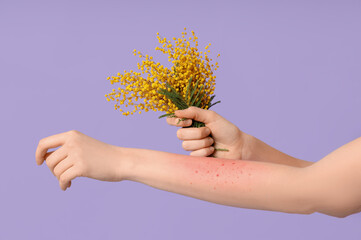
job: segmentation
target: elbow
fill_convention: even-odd
[[[344,218],[352,214],[346,213],[339,213],[334,215],[329,215],[331,216],[339,218]]]
[[[359,212],[360,210],[361,209],[357,209],[351,206],[350,207],[346,209],[342,209],[334,211],[325,212],[325,214],[335,217],[340,218],[345,218],[351,215]]]
[[[334,217],[340,218],[344,218],[361,211],[360,205],[356,203],[355,198],[346,198],[342,199],[336,199],[325,201],[320,201],[320,203],[316,205],[313,212],[317,212],[328,215]]]
[[[321,213],[334,217],[340,218],[344,218],[349,216],[355,213],[356,212],[350,211],[340,211],[336,212],[334,211],[330,211],[328,212],[321,212]]]

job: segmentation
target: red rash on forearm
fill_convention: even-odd
[[[171,153],[149,150],[137,149],[129,150],[127,151],[132,151],[134,165],[129,173],[128,179],[135,181],[141,182],[156,188],[224,205],[248,208],[294,212],[299,197],[293,189],[297,189],[298,185],[295,188],[295,180],[299,179],[299,168],[292,167],[269,163],[249,161],[250,160],[236,160],[207,157],[196,157]]]
[[[185,171],[180,170],[181,173],[184,173],[184,178],[187,179],[187,183],[191,185],[196,181],[200,181],[208,185],[211,190],[224,189],[227,187],[236,188],[239,190],[252,191],[252,178],[259,177],[260,173],[265,171],[266,167],[257,163],[240,160],[221,159],[209,157],[191,157],[178,155],[176,161],[173,163],[179,168],[184,168]],[[242,184],[242,189],[236,186],[240,183]]]

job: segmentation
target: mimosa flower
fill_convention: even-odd
[[[167,113],[159,117],[174,116],[174,112],[179,109],[185,109],[192,106],[208,109],[219,101],[213,104],[211,103],[214,97],[215,83],[216,76],[213,73],[219,68],[218,63],[212,64],[212,58],[209,57],[211,43],[207,45],[204,52],[198,52],[198,38],[192,30],[192,37],[186,37],[187,33],[185,27],[181,38],[173,37],[171,41],[157,33],[157,38],[160,46],[155,47],[155,51],[159,51],[168,56],[168,61],[172,64],[169,68],[159,62],[154,62],[153,57],[134,49],[132,53],[143,60],[137,64],[138,71],[126,71],[107,78],[113,86],[114,83],[119,87],[112,89],[112,92],[105,95],[107,101],[117,101],[114,105],[115,109],[120,111],[124,115],[133,115],[133,113],[152,110]],[[196,128],[205,124],[194,121]],[[125,109],[130,107],[134,108],[130,111]]]

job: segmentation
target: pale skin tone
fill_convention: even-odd
[[[310,214],[314,212],[318,212],[337,217],[344,217],[361,211],[361,138],[356,139],[337,149],[315,163],[294,158],[275,149],[260,140],[241,131],[235,126],[215,112],[192,107],[185,110],[177,111],[176,115],[180,118],[194,119],[205,123],[206,127],[201,129],[181,128],[176,134],[183,142],[183,147],[191,152],[191,156],[141,149],[119,147],[102,142],[74,130],[54,135],[41,139],[36,150],[36,161],[39,166],[45,161],[52,173],[57,177],[61,189],[65,190],[71,186],[71,182],[77,177],[87,177],[104,181],[120,181],[127,180],[140,182],[156,188],[219,204],[243,208],[259,209],[291,213]],[[178,118],[166,119],[169,124],[174,125],[178,122]],[[214,148],[227,148],[229,152],[214,151]],[[178,126],[190,125],[189,121],[181,121]],[[60,147],[53,152],[48,149]],[[213,139],[208,139],[211,132]],[[205,157],[211,155],[215,157]]]

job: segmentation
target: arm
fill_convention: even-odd
[[[259,209],[292,213],[302,213],[306,214],[318,212],[338,217],[343,217],[361,211],[361,193],[360,189],[361,181],[361,137],[341,147],[311,166],[303,168],[264,162],[188,156],[149,150],[118,147],[101,142],[77,131],[70,131],[48,137],[40,140],[36,153],[36,161],[39,166],[45,161],[49,168],[58,179],[61,189],[65,190],[71,186],[71,181],[77,177],[87,177],[105,181],[115,181],[130,180],[140,182],[156,188],[216,203],[238,207]],[[47,152],[49,148],[53,148],[62,146],[53,152]]]
[[[219,204],[243,208],[258,209],[294,213],[309,214],[313,212],[311,203],[309,202],[305,193],[307,186],[304,182],[304,169],[270,163],[249,161],[189,156],[163,152],[141,149],[130,149],[118,148],[119,154],[129,163],[129,168],[121,173],[124,177],[124,179],[143,183],[156,188]]]
[[[201,128],[182,128],[177,131],[178,138],[183,141],[182,146],[187,151],[191,151],[191,156],[207,156],[212,155],[217,158],[237,159],[269,162],[298,167],[304,167],[312,165],[314,163],[298,159],[281,152],[258,139],[240,130],[233,124],[215,112],[194,107],[187,108],[189,109],[176,111],[177,118],[167,118],[167,123],[174,126],[185,127],[190,126],[192,122],[192,119],[205,123],[206,126]],[[214,148],[224,148],[229,150],[228,152],[214,151]],[[185,118],[189,120],[179,122],[179,118]],[[208,137],[212,133],[212,138]]]
[[[51,171],[58,179],[61,189],[65,190],[71,186],[71,181],[77,177],[87,177],[105,181],[117,181],[128,180],[140,182],[156,188],[208,201],[231,206],[295,213],[313,213],[308,197],[304,193],[308,184],[304,184],[305,168],[298,168],[271,163],[226,159],[188,156],[151,150],[116,147],[99,141],[77,131],[70,131],[41,139],[36,152],[36,161],[39,166],[45,161]],[[52,152],[46,152],[51,148],[60,147]]]
[[[306,176],[307,182],[311,183],[307,195],[312,196],[315,208],[318,212],[339,217],[344,217],[361,211],[361,137],[346,144],[332,152],[311,166]]]
[[[276,149],[267,144],[253,136],[247,134],[244,138],[248,138],[245,142],[245,149],[244,158],[249,160],[260,161],[270,162],[280,164],[297,167],[305,167],[309,166],[313,164],[313,162],[309,161],[302,160],[291,156]]]

